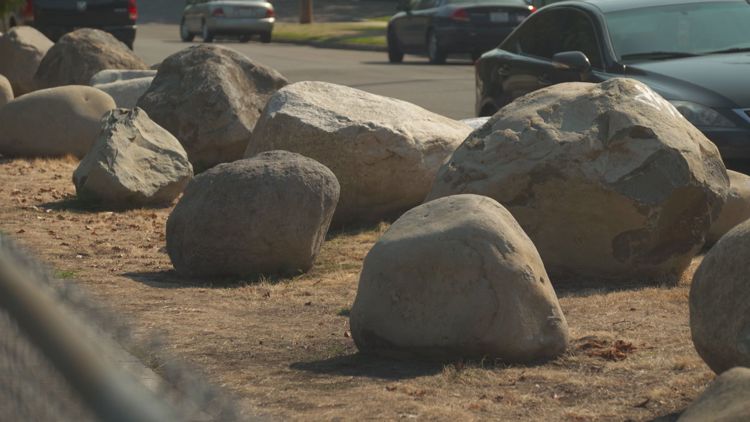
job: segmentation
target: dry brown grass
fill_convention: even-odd
[[[697,261],[676,287],[630,286],[626,289],[571,287],[557,290],[574,340],[567,355],[537,366],[507,366],[497,362],[456,362],[440,364],[383,360],[358,355],[349,334],[347,314],[353,300],[363,257],[386,226],[330,236],[313,271],[293,279],[251,281],[228,284],[213,280],[185,281],[174,275],[164,249],[164,225],[170,209],[115,212],[82,208],[74,201],[71,177],[75,160],[0,161],[0,230],[13,236],[58,270],[59,276],[78,279],[91,295],[131,320],[138,333],[162,332],[170,346],[163,353],[176,355],[202,368],[211,380],[237,393],[244,407],[287,419],[327,420],[416,418],[442,420],[646,420],[680,411],[703,390],[713,376],[694,351],[690,338],[687,301],[690,279]],[[160,356],[148,356],[143,358],[158,370]]]

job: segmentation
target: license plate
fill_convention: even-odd
[[[248,7],[235,7],[235,15],[242,17],[260,17],[265,16],[265,10],[260,8]]]
[[[490,13],[490,21],[494,23],[507,23],[509,20],[509,14],[506,12],[494,12]]]

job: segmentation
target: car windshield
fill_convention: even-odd
[[[667,6],[650,7],[607,13],[606,20],[611,40],[617,57],[624,62],[651,60],[658,60],[723,52],[743,51],[750,48],[750,5],[746,2],[728,2],[693,3]]]
[[[494,4],[520,6],[525,6],[529,4],[523,0],[445,0],[444,4]]]

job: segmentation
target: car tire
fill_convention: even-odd
[[[270,43],[272,39],[272,33],[271,31],[267,31],[260,34],[260,42],[263,43]]]
[[[205,21],[204,21],[202,25],[202,38],[204,43],[209,43],[213,42],[214,36],[214,34],[209,30],[207,25]]]
[[[429,30],[427,38],[427,44],[428,56],[430,63],[435,64],[444,64],[446,61],[446,54],[441,50],[438,38],[436,34],[433,30]]]
[[[389,28],[387,36],[388,58],[390,63],[402,63],[404,58],[404,54],[400,47],[398,38],[393,29]]]
[[[184,19],[181,21],[180,28],[180,37],[183,42],[190,42],[194,40],[195,34],[190,33],[189,29],[188,29]]]
[[[251,39],[251,35],[241,35],[239,38],[239,42],[242,43],[246,43],[250,41]]]

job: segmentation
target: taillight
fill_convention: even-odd
[[[529,7],[528,5],[528,10],[532,13],[536,12],[537,10],[537,8],[535,6],[531,5]]]
[[[471,19],[466,9],[455,9],[451,15],[451,19],[454,20],[458,21],[467,22]]]
[[[268,9],[267,8],[265,17],[267,18],[271,18],[275,17],[275,13],[273,9]]]
[[[25,21],[34,20],[34,11],[33,0],[27,0],[22,11],[22,15]]]
[[[129,19],[133,21],[137,20],[138,15],[137,10],[136,0],[128,0],[128,11]]]
[[[212,14],[212,16],[217,17],[221,17],[225,16],[225,14],[222,8],[218,7],[220,8],[217,8],[213,9]]]

